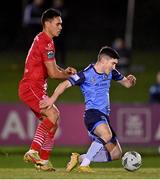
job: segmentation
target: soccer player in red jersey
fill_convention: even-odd
[[[54,43],[52,38],[59,36],[62,29],[62,21],[60,12],[54,9],[47,9],[42,15],[41,21],[43,27],[43,31],[41,32],[35,37],[31,47],[28,53],[25,64],[24,74],[19,84],[19,96],[22,101],[33,111],[37,118],[41,121],[38,126],[34,137],[29,151],[24,155],[24,161],[35,163],[35,167],[44,170],[54,170],[54,169],[49,159],[53,146],[54,135],[56,131],[57,127],[57,121],[59,117],[59,112],[55,105],[49,109],[45,108],[41,109],[39,107],[39,101],[47,97],[47,78],[49,77],[55,79],[67,79],[71,75],[75,74],[76,72],[75,68],[69,67],[64,70],[56,64]]]

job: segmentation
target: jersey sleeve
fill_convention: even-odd
[[[55,48],[53,43],[49,43],[49,44],[44,42],[40,42],[40,45],[39,46],[43,61],[54,61],[55,59]]]
[[[68,79],[72,85],[72,86],[76,85],[80,85],[85,81],[85,77],[83,71],[79,72],[78,73],[73,75],[68,78]]]
[[[116,81],[119,81],[123,79],[124,77],[120,72],[115,69],[113,70],[112,71],[112,79]]]

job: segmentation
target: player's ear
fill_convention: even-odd
[[[46,21],[45,24],[46,28],[47,27],[50,25],[50,21]]]
[[[105,57],[106,56],[102,56],[100,61],[101,61],[102,64],[104,64],[106,60]]]

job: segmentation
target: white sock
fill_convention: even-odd
[[[81,154],[78,159],[79,163],[81,163],[86,156],[86,154]]]
[[[88,166],[90,164],[90,160],[86,158],[84,158],[80,166]]]
[[[108,162],[108,153],[106,149],[104,148],[102,149],[93,157],[92,161],[95,162]]]
[[[103,148],[103,144],[99,143],[100,142],[93,141],[90,146],[86,154],[85,153],[85,157],[82,162],[80,166],[88,166],[92,160],[95,155]]]
[[[92,162],[108,162],[108,154],[105,148],[102,149],[95,155],[91,161]],[[86,157],[86,154],[81,154],[83,155],[80,155],[78,160],[80,164]]]

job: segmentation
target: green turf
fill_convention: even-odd
[[[53,164],[57,171],[55,172],[40,172],[34,169],[33,164],[23,162],[23,156],[27,149],[27,147],[0,147],[0,178],[9,178],[7,179],[16,178],[34,178],[38,179],[45,178],[66,178],[70,179],[79,178],[97,178],[99,179],[104,178],[108,179],[109,178],[113,178],[118,179],[123,178],[156,178],[160,178],[160,155],[156,152],[156,148],[132,148],[134,147],[127,148],[123,148],[125,153],[125,151],[134,150],[139,151],[142,156],[142,160],[143,162],[141,167],[138,171],[134,172],[129,172],[124,169],[121,164],[121,160],[114,161],[107,163],[92,163],[91,166],[95,171],[95,173],[81,173],[77,172],[77,169],[70,173],[65,172],[65,168],[67,163],[70,159],[71,152],[75,152],[84,153],[88,147],[56,147],[53,152],[51,160]]]
[[[0,156],[0,161],[4,163],[2,163],[0,164],[0,168],[31,168],[32,166],[32,165],[28,163],[24,163],[23,160],[23,155],[15,155],[11,154],[11,155]],[[69,160],[70,158],[71,153],[69,153],[65,155],[61,154],[53,154],[51,161],[53,162],[55,167],[60,168],[64,168]],[[160,168],[160,162],[159,164],[160,158],[160,157],[155,155],[153,156],[142,156],[143,163],[143,167],[147,168],[151,168],[155,167],[156,168]],[[115,161],[107,163],[92,163],[91,166],[94,167],[104,168],[105,167],[113,167],[120,168],[121,166],[121,161],[119,160],[120,161]]]
[[[24,178],[28,179],[152,179],[150,178],[159,179],[160,177],[160,168],[142,168],[135,172],[129,172],[125,170],[122,168],[93,168],[95,172],[93,173],[80,173],[75,170],[73,172],[69,173],[65,172],[65,169],[63,168],[59,168],[55,171],[57,172],[45,172],[37,171],[32,168],[12,168],[14,169],[8,168],[0,168],[0,176],[1,178],[16,179],[20,179]]]
[[[126,89],[118,84],[113,82],[111,89],[111,102],[118,102],[131,103],[144,102],[142,103],[148,102],[148,90],[151,84],[154,83],[156,73],[159,69],[160,65],[160,61],[157,59],[160,59],[160,52],[147,52],[135,51],[133,53],[132,72],[137,78],[137,83],[135,87],[131,89]],[[0,74],[1,72],[0,81],[1,86],[0,91],[0,102],[15,102],[19,101],[17,90],[19,80],[22,77],[25,58],[26,53],[18,52],[5,52],[0,54]],[[80,70],[96,59],[96,51],[89,52],[81,51],[76,51],[72,52],[69,52],[67,56],[67,65],[73,66]],[[82,102],[83,100],[82,96],[80,92],[79,88],[75,87],[68,90],[60,97],[59,102]],[[53,80],[49,80],[48,92],[51,94],[53,90],[57,85],[60,81]]]

